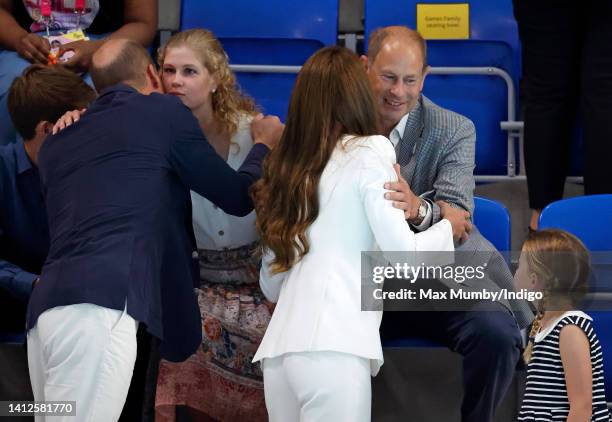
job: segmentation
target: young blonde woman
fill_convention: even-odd
[[[306,62],[299,74],[292,94],[286,126],[278,146],[265,161],[262,178],[254,187],[258,227],[264,249],[260,282],[267,297],[277,305],[255,360],[263,362],[265,394],[269,418],[274,422],[346,421],[357,422],[370,420],[371,387],[370,376],[376,374],[383,360],[379,329],[382,312],[361,311],[361,251],[375,250],[377,244],[383,251],[453,251],[453,228],[465,225],[466,212],[442,207],[444,219],[425,232],[416,234],[411,231],[402,211],[384,198],[384,183],[396,179],[394,148],[388,139],[378,135],[374,102],[364,67],[354,53],[342,47],[328,47],[317,52]]]
[[[604,382],[601,346],[592,325],[592,318],[578,309],[579,303],[588,290],[590,260],[588,250],[575,236],[560,230],[545,230],[531,233],[523,246],[515,279],[517,290],[525,289],[542,293],[542,298],[537,303],[538,312],[530,333],[530,339],[523,357],[528,364],[525,393],[518,421],[610,422],[611,418],[605,400]]]
[[[197,290],[202,319],[202,344],[200,349],[184,363],[161,362],[156,395],[156,416],[158,421],[174,421],[176,405],[187,406],[193,420],[246,421],[261,421],[266,419],[262,375],[259,365],[251,363],[271,315],[271,304],[265,300],[258,286],[259,266],[252,253],[257,244],[254,213],[242,218],[230,216],[202,197],[192,192],[192,220],[198,251],[200,284]],[[193,112],[210,144],[235,170],[241,165],[253,144],[249,126],[257,113],[254,103],[240,93],[223,48],[211,32],[200,28],[175,34],[160,51],[158,60],[165,92],[178,97]]]

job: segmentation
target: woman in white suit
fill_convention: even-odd
[[[260,282],[264,295],[277,305],[254,361],[262,360],[265,396],[270,421],[370,421],[371,376],[377,373],[383,361],[379,330],[382,312],[361,312],[361,293],[360,252],[374,250],[377,244],[384,251],[453,251],[453,224],[459,229],[465,222],[465,211],[443,207],[444,219],[423,233],[413,234],[405,220],[403,212],[384,198],[384,183],[397,178],[394,168],[395,152],[389,139],[377,135],[375,108],[365,72],[356,55],[342,47],[327,47],[314,54],[305,64],[298,76],[291,99],[285,131],[277,147],[265,162],[262,178],[254,188],[258,227],[264,251]]]

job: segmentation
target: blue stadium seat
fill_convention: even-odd
[[[507,133],[501,130],[499,122],[508,120],[508,99],[506,83],[500,78],[493,76],[471,75],[429,75],[425,83],[424,94],[440,105],[467,116],[475,123],[477,134],[475,175],[507,175]],[[431,40],[427,41],[429,65],[435,67],[497,67],[507,72],[513,80],[515,93],[520,72],[520,57],[518,33],[513,14],[511,0],[466,0],[470,7],[470,40]],[[416,29],[416,3],[426,4],[449,3],[445,0],[404,1],[400,0],[365,0],[365,28],[366,42],[374,29],[390,25],[405,25]]]
[[[474,223],[485,237],[500,251],[510,251],[510,216],[508,210],[500,203],[489,199],[478,197],[474,197],[475,206],[473,219]],[[418,337],[407,337],[390,340],[383,339],[383,347],[445,347],[438,343]]]
[[[612,292],[612,225],[612,195],[593,195],[566,199],[549,204],[542,212],[539,223],[540,229],[551,228],[557,228],[565,230],[579,237],[591,252],[595,275],[594,284],[591,288],[596,294]],[[612,402],[612,329],[612,310],[587,311],[593,317],[595,326],[604,354],[604,371],[606,375],[606,397],[608,402]],[[603,303],[607,305],[606,309],[610,309],[610,302],[604,300]]]
[[[483,236],[487,239],[500,251],[510,251],[511,245],[510,233],[511,233],[510,215],[505,206],[498,202],[493,200],[479,197],[474,197],[474,212],[473,221]]]
[[[181,30],[200,27],[210,29],[221,41],[229,57],[231,65],[289,65],[300,66],[317,50],[327,45],[335,45],[337,37],[338,7],[338,0],[316,0],[304,2],[290,2],[279,0],[256,1],[248,0],[233,0],[230,8],[226,2],[191,0],[184,0],[182,5]],[[244,91],[255,99],[265,113],[277,114],[284,120],[296,75],[279,73],[241,73],[237,74],[239,83]]]
[[[612,251],[612,226],[608,223],[612,222],[612,194],[604,195],[581,196],[557,201],[547,206],[542,212],[539,223],[539,228],[559,228],[567,231],[579,237],[590,251]]]

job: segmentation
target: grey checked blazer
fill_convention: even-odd
[[[473,171],[475,167],[475,145],[476,137],[474,124],[466,117],[440,107],[423,95],[414,110],[410,112],[402,139],[396,146],[397,161],[401,167],[401,172],[414,193],[429,201],[432,206],[433,214],[432,225],[440,220],[440,209],[434,202],[443,200],[460,207],[472,213],[474,208],[473,193],[475,186]],[[487,260],[487,277],[480,280],[474,278],[468,283],[459,284],[451,280],[440,280],[451,289],[460,288],[479,291],[485,288],[491,291],[498,291],[503,288],[514,291],[512,275],[504,259],[491,243],[475,227],[466,242],[456,248],[458,259],[469,262],[457,262],[458,265],[470,265],[470,258],[473,265],[481,265],[483,260]],[[501,301],[505,306],[512,310],[521,329],[525,327],[533,320],[533,314],[526,301]]]

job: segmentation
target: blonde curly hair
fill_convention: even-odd
[[[244,114],[253,115],[259,112],[253,100],[241,92],[237,84],[235,76],[229,67],[228,58],[221,44],[211,32],[205,29],[192,29],[174,34],[164,46],[160,47],[158,54],[158,64],[163,68],[164,60],[168,49],[185,46],[191,49],[199,59],[201,63],[217,81],[217,88],[212,94],[212,105],[214,117],[231,136],[237,131],[240,119]]]

